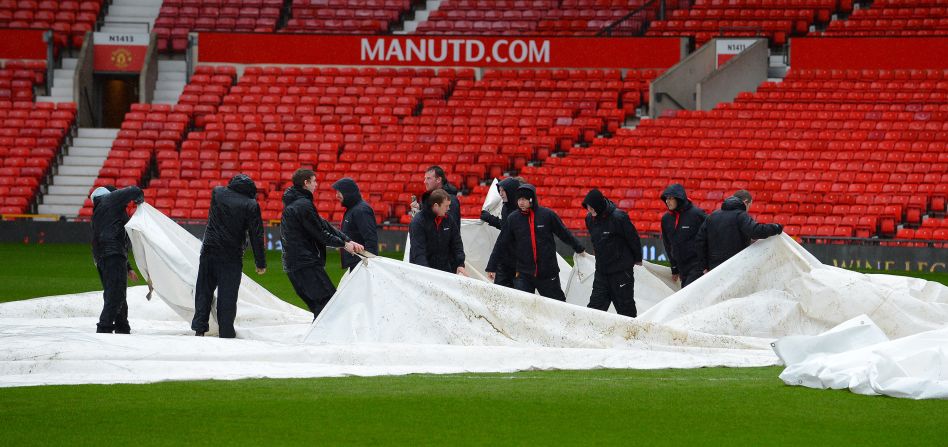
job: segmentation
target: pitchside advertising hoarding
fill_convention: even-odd
[[[111,33],[96,32],[93,37],[94,47],[94,71],[99,72],[130,72],[139,73],[142,69],[150,39],[149,34]]]
[[[222,33],[200,33],[198,39],[198,60],[205,63],[340,65],[433,66],[505,67],[514,68],[666,68],[682,60],[684,49],[681,38],[582,38],[435,36],[344,36]]]

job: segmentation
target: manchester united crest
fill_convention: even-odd
[[[118,68],[122,69],[127,68],[131,64],[132,60],[132,53],[126,49],[120,48],[112,52],[111,57],[111,62]]]

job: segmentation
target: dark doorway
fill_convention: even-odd
[[[138,75],[97,75],[101,92],[98,127],[111,128],[119,128],[126,114],[131,109],[131,104],[138,101]]]

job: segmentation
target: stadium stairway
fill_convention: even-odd
[[[36,102],[55,102],[59,103],[66,102],[74,102],[74,87],[74,75],[78,59],[74,58],[62,58],[62,68],[54,69],[53,79],[51,80],[49,92],[49,96],[36,96]]]
[[[73,216],[78,214],[85,201],[118,133],[118,129],[105,129],[79,128],[77,137],[66,150],[65,155],[48,187],[48,191],[38,208],[39,214],[60,214]]]
[[[180,96],[185,87],[187,81],[186,72],[187,69],[186,62],[182,60],[159,60],[158,69],[158,77],[153,102],[157,104],[177,104]]]
[[[427,21],[431,13],[438,10],[441,6],[442,0],[427,0],[425,6],[425,10],[415,10],[414,20],[405,20],[402,31],[396,31],[395,34],[414,34],[420,24]]]
[[[162,0],[113,0],[105,17],[100,31],[105,32],[140,32],[145,31],[143,24],[147,24],[147,30],[151,31],[162,4]]]

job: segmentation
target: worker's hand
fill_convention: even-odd
[[[128,280],[134,282],[138,281],[139,278],[137,274],[134,270],[128,270]]]
[[[703,274],[707,274],[709,271],[708,269],[704,269],[703,272]]]
[[[674,282],[679,282],[680,278],[678,274],[674,274],[673,273],[672,278]]]
[[[262,275],[266,272],[266,268],[258,268],[260,267],[256,268],[256,272],[258,275]]]
[[[485,222],[489,221],[492,216],[493,218],[493,215],[485,209],[481,212],[480,216],[480,220],[485,221]]]
[[[496,277],[496,273],[494,272],[487,272],[487,278],[492,282],[494,281]]]
[[[345,250],[352,254],[361,253],[365,251],[364,246],[353,241],[349,241],[344,246]]]
[[[463,267],[458,267],[456,273],[459,275],[463,276],[467,276],[465,268],[462,266]]]
[[[417,213],[420,209],[420,204],[416,201],[411,201],[410,204],[410,213],[415,214],[413,213]]]

